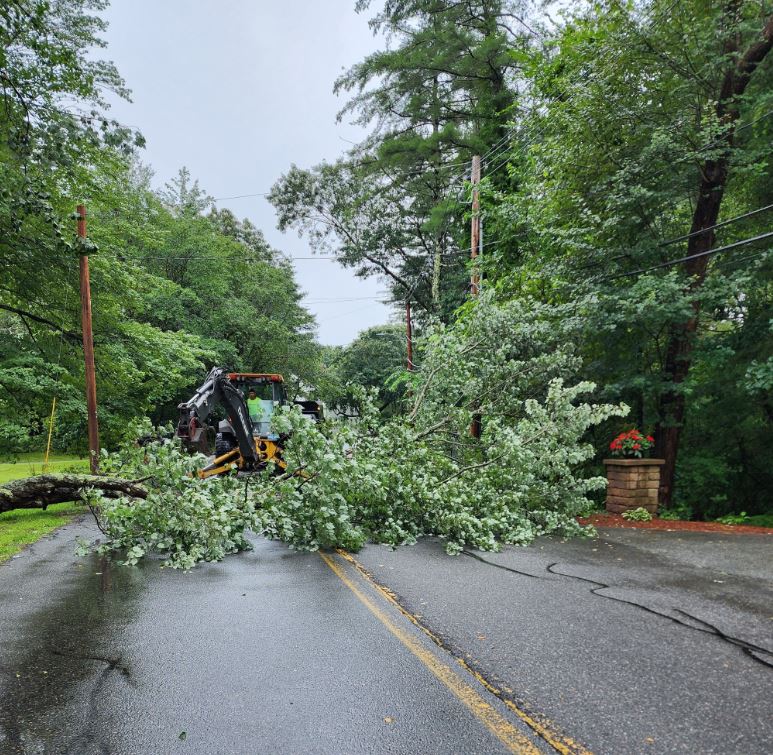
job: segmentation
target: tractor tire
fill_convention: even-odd
[[[215,443],[215,454],[217,458],[227,453],[233,449],[236,444],[232,441],[231,437],[222,433],[217,433]]]

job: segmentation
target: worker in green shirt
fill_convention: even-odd
[[[261,421],[262,413],[262,406],[261,401],[257,396],[255,389],[250,389],[248,393],[247,405],[249,414],[253,427]]]

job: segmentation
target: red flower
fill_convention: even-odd
[[[641,456],[641,451],[650,448],[654,443],[654,438],[649,435],[645,435],[635,427],[626,431],[621,432],[609,445],[610,450],[616,455],[626,457]]]

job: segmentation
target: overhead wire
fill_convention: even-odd
[[[337,257],[320,255],[312,256],[298,256],[278,255],[274,257],[251,257],[232,252],[226,255],[220,255],[208,253],[193,253],[186,255],[168,255],[158,252],[141,255],[127,254],[125,259],[135,261],[143,261],[154,260],[158,261],[177,260],[214,260],[252,263],[261,262],[269,263],[273,262],[280,263],[286,261],[304,261],[308,260],[321,261],[337,261]]]
[[[352,297],[329,298],[309,299],[303,299],[301,300],[303,304],[312,304],[345,303],[357,301],[374,301],[383,300],[391,294],[385,293],[374,296]]]
[[[629,272],[620,273],[595,279],[597,282],[601,282],[636,275],[679,264],[700,258],[732,250],[733,249],[773,237],[773,231],[757,235],[757,236],[732,243],[727,245],[702,252],[686,256]]]
[[[769,210],[773,209],[773,204],[770,204],[720,222],[709,227],[662,242],[658,246],[663,247],[698,236],[721,227],[724,227],[736,222],[756,215]],[[609,264],[609,263],[623,259],[631,259],[631,252],[626,252],[599,260],[594,260],[580,265],[574,266],[573,270],[578,271]]]
[[[506,144],[495,152],[497,154],[491,155],[493,148],[482,157],[483,162],[487,157],[489,163],[493,162],[496,156],[507,151],[508,145]],[[497,143],[497,145],[509,139],[517,133],[524,130],[515,126],[501,139]],[[499,169],[508,162],[509,154],[506,159],[487,171],[487,176]],[[663,18],[678,4],[679,0],[674,0],[664,13]],[[565,101],[565,105],[580,96],[579,94],[571,94]],[[654,19],[646,17],[650,14],[645,14],[641,23],[645,23]],[[528,146],[533,143],[536,137],[532,135],[531,139],[526,146]],[[592,75],[582,82],[586,85],[593,77]],[[544,135],[543,129],[538,129],[539,135]]]
[[[529,132],[524,127],[513,126],[482,155],[481,160],[488,163],[487,177],[499,170],[508,163],[512,156],[510,143],[515,136]],[[772,208],[773,204],[728,220],[697,232],[660,243],[664,246],[731,223]],[[642,17],[640,24],[651,23],[660,23],[667,19],[668,14],[679,2],[675,0],[656,20],[653,14],[649,19],[647,13]],[[237,199],[269,196],[270,192],[251,193],[213,198],[213,201],[225,201]],[[337,261],[337,257],[311,256],[298,256],[296,257],[283,257],[291,262],[300,261]],[[195,255],[179,256],[181,257],[168,256],[161,258],[165,260],[225,259],[216,255]],[[601,264],[606,264],[630,256],[626,254],[621,254],[599,262],[594,262],[580,266],[575,269],[584,269]],[[642,269],[647,271],[681,263],[695,257],[690,256]],[[773,110],[736,129],[735,134],[750,127],[773,114]],[[514,238],[519,234],[514,234],[505,238],[494,239],[480,245],[482,249]],[[444,170],[461,165],[468,165],[464,162],[443,163],[432,168]],[[443,251],[444,255],[450,256],[468,253],[467,249],[458,248]],[[539,128],[537,134],[530,134],[530,139],[522,145],[524,149],[534,143],[537,137],[545,133]],[[723,137],[698,148],[697,152],[704,151],[723,142]],[[464,171],[451,181],[455,182],[467,177],[468,171]],[[578,92],[570,95],[564,102],[570,102],[582,95]],[[585,86],[593,81],[595,75],[592,74],[582,82]],[[634,271],[607,278],[634,275],[643,271]],[[713,250],[710,253],[719,253],[735,246],[734,245]],[[503,153],[506,157],[495,165],[494,161]],[[749,243],[765,236],[738,243]],[[422,258],[426,255],[412,255],[414,259]],[[432,258],[431,252],[426,258]],[[411,292],[418,286],[418,281]]]
[[[717,267],[722,268],[727,268],[731,266],[752,260],[771,253],[773,249],[767,248],[754,253],[738,258],[732,258],[721,262],[717,264]]]
[[[490,147],[482,157],[489,165],[485,175],[489,176],[500,169],[509,162],[511,158],[509,142],[519,133],[524,133],[526,129],[514,127]],[[772,234],[762,235],[694,255],[690,255],[639,270],[606,277],[600,280],[609,280],[619,277],[625,277],[679,264],[700,257],[720,253],[767,238]],[[660,243],[665,246],[709,231],[732,223],[771,209],[773,205],[764,207],[727,220],[705,229]],[[648,18],[646,13],[641,19],[640,24],[651,23],[653,26],[664,22],[679,0],[675,0],[657,19],[653,15]],[[773,115],[772,110],[733,130],[736,134]],[[586,264],[575,269],[584,269],[618,260],[630,256],[626,254],[621,254],[597,263]],[[726,136],[708,142],[694,151],[703,152],[726,141]],[[530,140],[523,145],[524,149],[533,144],[538,135],[544,135],[543,131],[539,128],[539,134],[530,134]],[[444,254],[467,253],[466,249],[445,250]],[[578,93],[569,95],[565,102],[570,102],[581,95]],[[504,239],[495,239],[481,246],[501,243]],[[672,167],[667,165],[661,172],[650,177],[651,180]],[[582,82],[585,86],[595,78],[591,75]],[[494,161],[505,152],[505,158],[494,165]],[[466,170],[456,180],[467,177]],[[507,239],[513,239],[517,233]]]
[[[424,175],[430,170],[445,170],[451,168],[468,165],[468,161],[457,161],[459,162],[444,163],[430,165],[425,169],[418,169],[401,174],[402,176]],[[213,197],[210,199],[215,202],[232,200],[245,198],[264,197],[270,196],[272,192],[268,191],[260,191],[262,192],[249,193],[229,196]]]
[[[659,246],[663,247],[701,235],[713,230],[729,225],[736,222],[761,213],[773,209],[773,203],[720,222],[713,225],[660,243]]]
[[[360,307],[346,312],[333,314],[330,316],[325,316],[321,318],[320,317],[321,321],[326,322],[348,316],[366,310],[379,303],[380,302],[372,302],[362,307]]]
[[[271,192],[256,192],[258,193],[253,193],[237,195],[222,197],[213,197],[212,201],[216,202],[221,201],[225,201],[237,199],[270,196]]]

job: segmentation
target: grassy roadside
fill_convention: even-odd
[[[63,503],[50,506],[45,510],[37,509],[23,509],[0,513],[0,563],[8,559],[23,548],[59,527],[69,522],[76,515],[84,512],[84,507],[74,503]],[[43,465],[43,458],[41,454],[24,454],[16,463],[0,463],[0,483],[29,476],[41,474]],[[50,459],[48,472],[61,472],[74,467],[86,472],[88,468],[88,461],[74,456],[61,455]]]
[[[747,521],[743,524],[773,528],[773,514],[761,514],[759,515],[754,515],[747,517]]]

